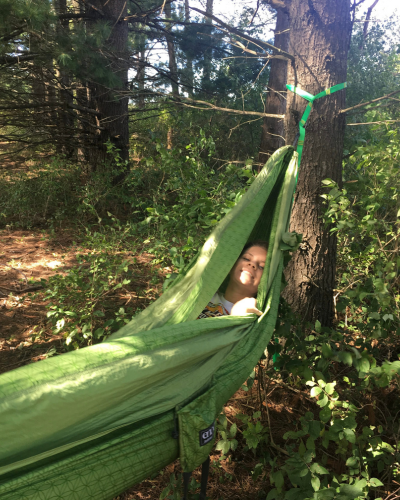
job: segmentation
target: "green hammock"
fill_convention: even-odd
[[[0,496],[1,500],[44,499],[80,500],[85,499],[109,499],[179,458],[184,471],[191,471],[206,459],[213,445],[215,419],[226,402],[247,378],[270,340],[276,321],[282,274],[282,248],[289,249],[295,242],[287,232],[297,168],[297,154],[288,145],[274,154],[241,200],[213,231],[192,267],[155,302],[106,342],[23,367],[0,376]],[[241,317],[229,316],[196,320],[198,315],[224,281],[246,242],[256,239],[269,240],[269,251],[257,298],[257,307],[264,312],[261,318],[251,314]]]

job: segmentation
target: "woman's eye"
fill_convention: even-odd
[[[248,261],[249,261],[249,259],[245,257],[243,257],[243,260]]]
[[[259,265],[261,266],[258,267],[262,270],[264,270],[264,266]]]

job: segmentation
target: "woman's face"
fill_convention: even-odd
[[[245,289],[249,297],[255,296],[257,292],[258,288],[264,268],[267,252],[264,248],[257,246],[252,246],[244,252],[242,256],[237,261],[230,273],[230,280],[233,280],[237,286]]]

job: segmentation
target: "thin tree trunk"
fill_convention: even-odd
[[[189,51],[186,55],[186,61],[185,74],[187,87],[187,91],[190,98],[192,98],[194,94],[194,78],[193,63],[193,59]],[[185,22],[190,23],[190,11],[189,0],[185,0]]]
[[[171,78],[172,94],[175,96],[179,96],[178,76],[176,59],[173,38],[169,32],[167,31],[166,37],[168,53],[169,61],[169,67]],[[168,19],[171,19],[172,15],[171,3],[165,3],[165,14]],[[171,25],[166,29],[168,30]]]
[[[287,62],[280,59],[272,59],[270,67],[270,72],[267,95],[265,103],[265,112],[272,114],[285,114],[286,110],[286,95],[287,69]],[[285,144],[284,133],[284,121],[279,119],[265,117],[263,123],[260,148],[259,153],[259,163],[265,163],[274,152]],[[277,20],[275,32],[274,45],[275,46],[287,52],[289,48],[289,17],[287,11],[280,8],[277,11]]]
[[[209,46],[204,53],[203,69],[202,86],[206,91],[210,90],[211,80],[212,58],[212,49],[209,36],[207,36],[206,44],[209,44]],[[212,31],[212,21],[210,17],[205,16],[204,21],[207,27],[205,31],[205,35],[211,35]],[[213,0],[207,0],[206,5],[206,13],[212,15],[213,13]]]
[[[345,119],[339,111],[345,107],[345,90],[316,100],[307,123],[307,130],[292,216],[291,229],[303,234],[303,242],[286,269],[287,286],[283,295],[304,320],[314,321],[318,319],[323,325],[331,325],[333,318],[333,292],[335,285],[336,251],[337,239],[324,225],[322,218],[322,180],[328,177],[341,184],[342,170],[342,159]],[[293,0],[286,2],[290,20],[290,41],[289,52],[296,56],[294,64],[288,63],[288,83],[293,84],[314,95],[329,87],[346,81],[347,65],[347,55],[351,33],[350,10],[350,0]],[[291,145],[297,133],[299,121],[307,103],[303,98],[288,91],[285,125],[287,143]]]
[[[138,62],[136,78],[138,83],[138,93],[137,104],[138,108],[143,108],[145,105],[144,91],[145,87],[145,49],[139,51],[138,56]]]

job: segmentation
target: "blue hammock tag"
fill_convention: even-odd
[[[210,442],[214,438],[215,432],[215,420],[209,427],[203,430],[199,431],[199,435],[200,447],[204,446]]]

